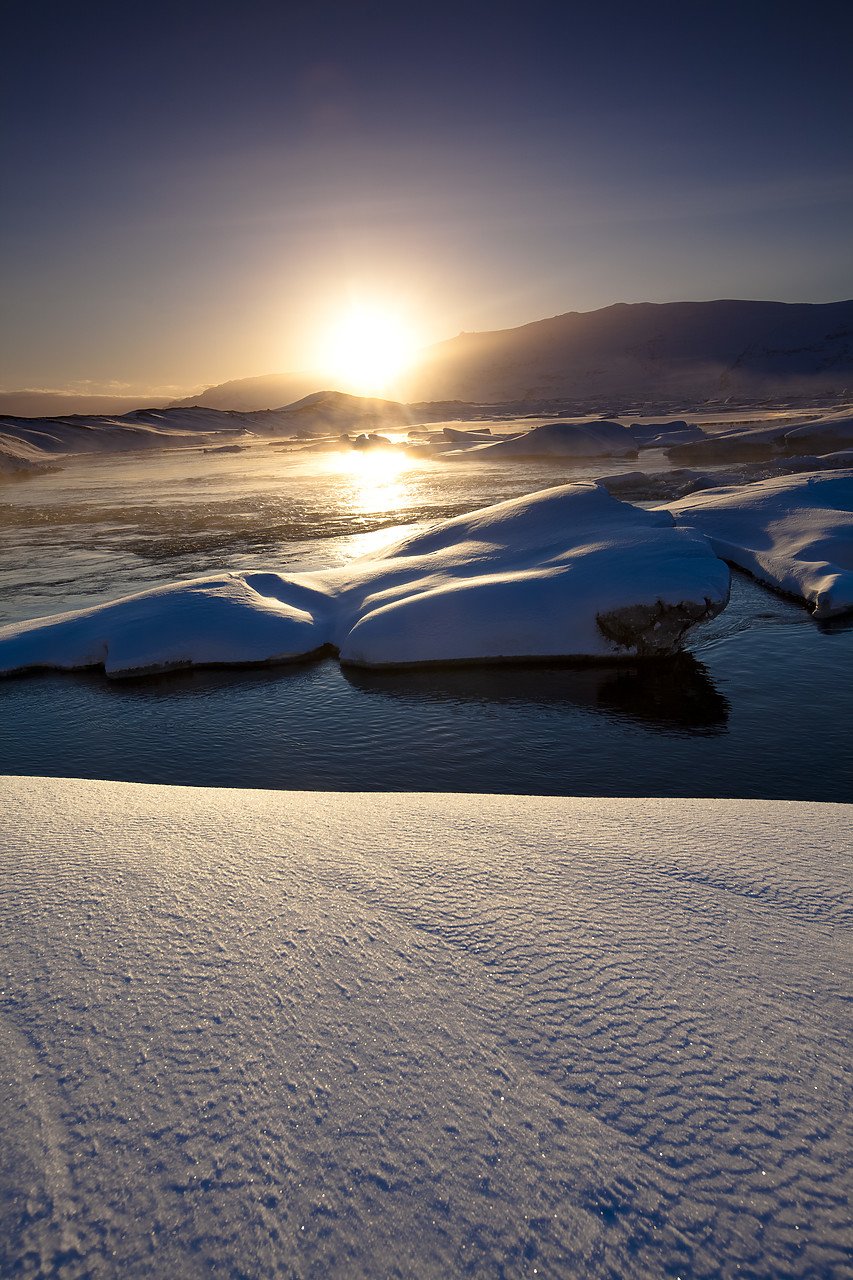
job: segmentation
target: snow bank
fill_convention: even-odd
[[[595,483],[558,487],[450,520],[341,568],[301,575],[251,572],[198,579],[151,590],[101,606],[0,628],[0,672],[48,666],[66,669],[103,664],[108,674],[132,674],[198,664],[281,662],[334,646],[344,662],[367,666],[408,665],[435,662],[520,660],[524,658],[646,656],[674,652],[689,627],[720,612],[728,599],[729,571],[700,534],[677,528],[668,512],[647,512],[618,501]]]
[[[667,505],[680,526],[692,527],[706,535],[717,554],[743,568],[775,588],[800,597],[812,606],[817,617],[828,617],[853,608],[853,468],[834,472],[776,477],[749,485],[729,487],[694,494]]]
[[[378,1276],[646,1277],[731,1275],[842,1276],[852,1240],[844,1203],[853,1152],[849,1098],[852,808],[843,805],[719,800],[604,800],[493,796],[296,793],[165,787],[58,779],[4,778],[0,829],[4,958],[0,1045],[5,1089],[0,1119],[5,1195],[0,1202],[0,1268],[4,1274],[207,1277],[211,1274],[373,1280]]]

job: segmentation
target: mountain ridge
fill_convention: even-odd
[[[403,402],[453,400],[484,404],[552,400],[575,402],[624,396],[649,402],[666,398],[714,399],[845,394],[853,384],[853,299],[834,303],[793,303],[724,299],[707,302],[618,303],[589,312],[569,312],[506,329],[463,333],[424,349],[388,392]],[[231,381],[206,389],[200,396],[177,402],[235,409],[276,408],[293,401],[292,390],[315,390],[310,375],[289,374]]]
[[[572,311],[505,329],[462,333],[423,349],[386,394],[398,402],[462,401],[468,404],[536,404],[599,405],[622,400],[636,405],[693,401],[842,396],[853,390],[853,299],[831,303],[793,303],[722,299],[705,302],[617,303],[589,312]],[[240,412],[280,409],[316,393],[328,375],[294,372],[228,380],[181,399],[86,396],[48,392],[0,392],[0,413],[17,417],[120,413],[136,408],[206,408]]]
[[[404,399],[431,397],[484,401],[554,397],[570,399],[614,395],[655,398],[671,394],[705,398],[783,394],[842,394],[853,380],[853,301],[820,304],[765,302],[725,299],[698,303],[619,303],[591,312],[569,312],[512,329],[461,335],[427,349],[404,389]]]

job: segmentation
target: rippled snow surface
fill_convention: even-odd
[[[717,620],[695,632],[686,659],[643,667],[532,667],[375,674],[342,672],[336,662],[254,671],[200,671],[141,681],[109,682],[98,674],[42,675],[0,682],[0,771],[208,785],[349,789],[417,789],[605,795],[724,795],[839,800],[852,798],[853,630],[849,619],[819,626],[801,607],[736,574],[731,605]],[[0,488],[0,621],[34,617],[111,599],[141,588],[224,569],[299,569],[337,564],[425,523],[567,481],[638,467],[636,461],[601,460],[584,465],[422,462],[398,472],[378,458],[291,452],[267,443],[236,454],[119,455],[70,459],[64,471]],[[656,450],[641,457],[646,472],[666,469],[666,456]]]
[[[4,778],[1,1030],[5,1071],[0,1174],[0,1273],[7,1276],[199,1278],[505,1277],[807,1277],[836,1280],[848,1275],[853,1238],[850,1216],[851,824],[848,806],[754,802],[269,793]]]

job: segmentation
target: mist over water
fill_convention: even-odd
[[[194,671],[141,680],[109,681],[100,673],[34,675],[0,682],[0,772],[240,787],[420,790],[596,795],[746,796],[825,800],[850,800],[853,754],[845,728],[853,712],[853,692],[843,672],[853,669],[853,625],[817,625],[804,609],[736,573],[731,603],[721,616],[693,633],[687,653],[672,661],[591,667],[565,664],[384,673],[344,670],[333,660],[274,669]],[[0,490],[0,617],[4,623],[94,604],[166,582],[227,570],[270,569],[285,572],[338,565],[432,521],[558,484],[637,468],[637,461],[602,459],[576,467],[564,459],[512,464],[418,460],[402,470],[337,453],[297,452],[266,444],[234,453],[185,452],[72,459],[66,469]],[[643,470],[665,470],[665,456],[645,453]]]

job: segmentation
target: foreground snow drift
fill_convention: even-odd
[[[597,658],[665,654],[676,650],[689,627],[720,612],[728,598],[728,571],[701,534],[676,528],[668,512],[646,512],[620,502],[594,483],[559,487],[450,520],[337,570],[289,576],[256,572],[209,577],[144,592],[106,605],[0,628],[0,672],[48,666],[66,669],[103,664],[108,674],[138,673],[199,664],[279,662],[301,658],[330,645],[346,663],[371,666],[572,656]]]
[[[853,468],[834,472],[776,477],[753,484],[700,492],[667,505],[680,525],[690,526],[706,534],[717,554],[743,568],[775,588],[800,597],[812,606],[817,617],[827,617],[853,609]]]
[[[5,964],[0,1030],[3,1075],[0,1270],[5,1275],[332,1277],[479,1277],[842,1276],[853,1241],[845,1201],[853,1150],[849,1108],[851,811],[849,806],[738,801],[545,799],[492,796],[283,793],[6,777],[0,828],[5,893],[0,909]]]

